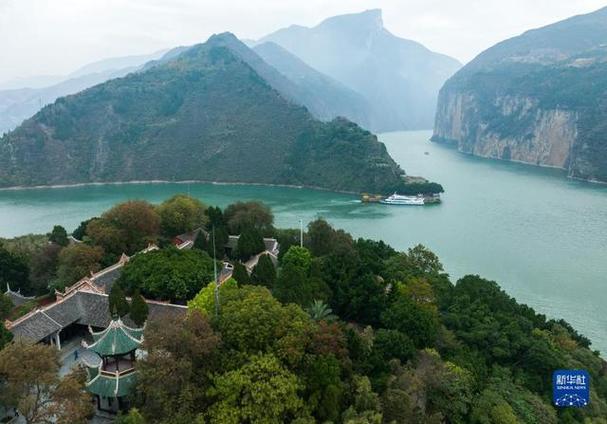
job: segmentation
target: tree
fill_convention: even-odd
[[[269,254],[264,254],[259,257],[258,262],[253,269],[251,276],[251,283],[258,285],[262,285],[270,289],[273,289],[276,279],[276,270],[272,260]]]
[[[2,292],[0,292],[0,322],[2,322],[7,318],[14,307],[12,300],[6,295]]]
[[[378,329],[375,335],[373,346],[373,350],[377,352],[383,363],[387,363],[390,359],[397,359],[404,363],[405,362],[413,357],[416,351],[413,342],[407,335],[396,330]]]
[[[265,246],[262,234],[256,227],[246,227],[240,234],[234,256],[243,261],[247,260],[253,256],[265,250]]]
[[[209,229],[208,239],[204,241],[202,240],[198,245],[198,249],[204,250],[208,253],[210,257],[214,257],[221,261],[225,256],[226,249],[225,247],[229,240],[229,236],[227,230],[224,226],[215,226]],[[205,237],[201,233],[196,241]],[[213,234],[214,236],[214,242],[213,239]]]
[[[313,330],[313,323],[307,314],[296,305],[281,305],[270,293],[267,289],[259,286],[246,286],[239,289],[233,298],[223,302],[218,324],[218,328],[221,333],[226,348],[248,354],[265,353],[273,353],[287,364],[299,364],[307,347],[310,343]]]
[[[254,201],[248,202],[238,202],[230,205],[225,209],[224,216],[225,221],[231,234],[240,234],[247,229],[256,229],[265,235],[271,231],[274,218],[270,208],[262,203]]]
[[[55,243],[60,246],[67,246],[69,243],[67,232],[64,227],[59,225],[55,225],[49,235],[49,241]]]
[[[137,408],[131,408],[128,413],[129,414],[123,415],[119,414],[115,422],[117,424],[147,424],[143,416]]]
[[[87,380],[87,375],[85,370],[81,366],[61,379],[55,388],[52,398],[52,402],[49,409],[51,417],[54,418],[50,421],[60,424],[87,424],[94,413],[94,408],[90,401],[90,394],[86,389],[85,384]]]
[[[407,282],[410,278],[417,277],[427,277],[431,275],[435,275],[443,271],[443,267],[436,255],[422,245],[417,245],[413,248],[409,248],[407,252],[401,252],[393,256],[386,261],[386,268],[382,274],[389,280],[394,281]]]
[[[57,277],[53,283],[56,288],[60,289],[73,284],[90,273],[100,270],[100,262],[103,256],[103,252],[102,248],[95,246],[96,247],[81,243],[71,245],[63,249],[60,253],[58,258]]]
[[[72,232],[72,237],[73,237],[78,240],[84,240],[84,237],[87,236],[87,232],[86,232],[88,224],[92,221],[96,219],[100,219],[98,217],[95,217],[91,218],[81,222],[77,228]]]
[[[192,300],[188,302],[188,311],[196,310],[208,317],[213,316],[216,310],[215,292],[216,288],[216,284],[213,280],[197,294]],[[219,287],[219,297],[220,305],[234,296],[234,294],[238,292],[238,282],[232,277],[222,283]]]
[[[274,294],[282,303],[296,303],[303,306],[309,306],[316,298],[327,298],[326,293],[329,291],[325,283],[319,278],[312,275],[312,258],[308,249],[297,246],[291,246],[288,251],[283,257],[280,272],[274,286]]]
[[[282,366],[278,359],[272,355],[256,355],[250,358],[250,362],[238,369],[214,377],[212,386],[207,392],[216,400],[209,409],[208,416],[211,422],[219,422],[227,424],[236,424],[244,422],[257,423],[289,422],[295,418],[304,415],[304,405],[302,400],[298,395],[301,385],[297,377]]]
[[[108,305],[109,311],[111,316],[116,317],[122,317],[128,314],[130,309],[129,304],[127,300],[124,292],[119,284],[113,284],[111,287],[108,299]]]
[[[354,391],[353,395],[354,399],[353,405],[344,412],[342,421],[346,424],[381,424],[382,420],[381,406],[378,395],[373,392],[369,379],[364,376],[354,376],[353,381]]]
[[[197,199],[183,194],[178,194],[163,202],[158,207],[158,213],[160,217],[161,228],[164,235],[168,237],[172,237],[184,233],[192,231],[203,226],[208,218],[205,214],[206,206]]]
[[[60,423],[86,423],[86,419],[92,412],[92,406],[90,402],[90,396],[85,392],[83,375],[77,373],[60,380],[59,373],[59,363],[56,349],[50,346],[41,344],[28,344],[18,341],[10,344],[0,351],[0,375],[4,381],[3,389],[0,393],[0,402],[6,405],[15,405],[28,424],[41,423],[50,423],[54,419]]]
[[[148,306],[145,300],[141,295],[139,291],[135,291],[131,299],[130,312],[129,316],[133,321],[139,327],[143,326],[147,319],[149,310]]]
[[[41,294],[48,291],[48,288],[57,276],[57,271],[59,263],[59,255],[62,249],[62,246],[53,243],[49,243],[37,251],[32,257],[30,261],[30,272],[31,286],[34,293]]]
[[[240,261],[235,261],[233,267],[232,278],[238,282],[241,286],[246,285],[250,283],[250,277],[246,268]]]
[[[323,256],[333,252],[332,246],[334,239],[334,235],[335,231],[332,226],[328,224],[328,222],[323,219],[318,219],[308,224],[307,241],[311,251],[314,256]]]
[[[31,292],[29,277],[29,269],[26,261],[23,257],[9,251],[0,243],[0,282],[2,290],[6,289],[6,283],[10,284],[11,289],[16,290],[21,289],[25,295]]]
[[[400,297],[389,306],[381,316],[382,323],[389,329],[397,330],[407,335],[414,343],[417,348],[421,348],[429,346],[433,346],[437,338],[440,325],[436,311],[424,307],[417,304],[411,299],[404,297]]]
[[[107,253],[117,257],[124,252],[131,255],[143,249],[150,243],[156,241],[160,231],[160,217],[153,205],[144,201],[133,200],[118,204],[102,214],[101,218],[91,221],[86,228],[86,233],[94,244],[102,246]]]
[[[137,363],[137,389],[134,399],[135,405],[148,422],[175,422],[175,417],[182,417],[184,421],[178,422],[193,422],[198,414],[206,411],[208,403],[205,391],[210,384],[210,376],[216,369],[216,356],[221,337],[213,331],[208,319],[196,310],[192,310],[184,317],[167,317],[160,320],[149,319],[144,334],[143,348],[148,354]]]
[[[334,315],[332,310],[327,304],[320,300],[314,300],[310,306],[306,310],[312,319],[316,321],[332,321],[338,318]]]
[[[137,290],[148,299],[178,301],[183,302],[193,298],[206,284],[213,280],[213,261],[206,253],[195,249],[191,250],[179,250],[174,247],[169,247],[164,249],[134,256],[125,266],[117,282],[123,287],[127,294],[132,294]]]
[[[13,337],[13,334],[8,330],[6,328],[4,324],[4,323],[3,319],[1,323],[0,321],[0,350],[1,350],[12,341]]]

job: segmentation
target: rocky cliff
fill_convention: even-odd
[[[572,177],[607,182],[607,138],[603,135],[607,114],[607,42],[607,8],[588,15],[579,16],[533,31],[503,42],[482,53],[444,84],[439,96],[433,140],[454,144],[462,152],[484,157],[522,162],[536,165],[562,168]]]

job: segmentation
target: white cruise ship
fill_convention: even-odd
[[[384,199],[380,200],[380,203],[384,204],[395,205],[403,205],[424,206],[424,198],[421,196],[409,196],[399,195],[395,193],[394,194]]]

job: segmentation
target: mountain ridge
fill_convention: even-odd
[[[292,53],[314,69],[338,81],[362,95],[373,108],[373,131],[383,131],[430,128],[433,122],[438,91],[443,82],[462,65],[454,59],[431,51],[419,43],[395,36],[383,27],[381,9],[337,16],[326,19],[314,27],[292,26],[280,29],[260,39],[259,43],[270,41],[279,45]]]
[[[261,58],[230,34],[220,34],[146,70],[100,84],[75,95],[60,98],[0,140],[0,186],[66,184],[142,180],[195,180],[316,186],[329,189],[358,192],[363,191],[385,192],[401,185],[404,173],[388,154],[384,145],[373,135],[347,120],[339,119],[326,123],[319,122],[303,107],[287,99],[256,71],[255,66],[273,76],[272,67],[255,62]],[[313,155],[317,158],[317,162],[306,160]],[[253,64],[246,62],[242,57],[249,57]]]

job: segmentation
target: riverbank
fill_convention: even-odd
[[[133,180],[129,181],[92,182],[82,183],[46,185],[24,186],[0,187],[0,191],[36,190],[37,189],[58,189],[67,188],[90,187],[100,186],[127,185],[165,184],[203,184],[222,185],[245,186],[278,187],[297,189],[307,189],[344,194],[357,195],[357,192],[336,190],[315,186],[281,184],[265,183],[241,182],[214,181],[198,180],[180,180],[176,181],[166,180]]]

